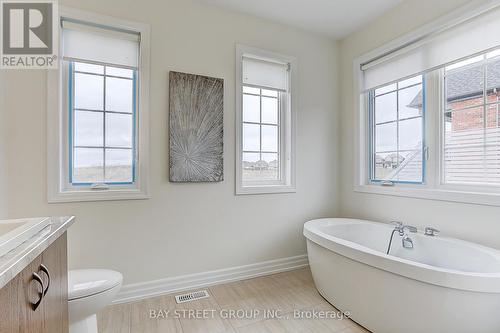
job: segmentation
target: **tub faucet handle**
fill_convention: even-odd
[[[404,224],[400,221],[397,221],[393,220],[395,221],[390,221],[391,224],[397,227],[402,227],[403,225]]]
[[[417,228],[413,226],[408,225],[403,227],[409,231],[409,232],[413,233],[417,233],[418,231],[418,229]]]
[[[439,234],[440,232],[439,230],[432,227],[426,227],[425,230],[425,235],[430,236],[435,236]]]

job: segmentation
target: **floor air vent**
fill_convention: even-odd
[[[185,294],[183,294],[175,296],[176,301],[177,303],[181,303],[202,299],[207,298],[211,297],[210,296],[207,291],[208,290],[200,290],[202,291],[197,291]]]

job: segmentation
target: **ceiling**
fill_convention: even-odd
[[[355,31],[398,4],[404,0],[197,0],[197,1],[240,12],[267,19],[331,37],[337,39],[344,37]]]

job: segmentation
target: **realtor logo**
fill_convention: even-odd
[[[2,20],[1,29],[1,60],[0,67],[5,68],[26,69],[57,68],[57,20],[58,16],[56,0],[47,0],[43,1],[37,0],[26,1],[12,0],[0,0],[1,14],[0,16]]]

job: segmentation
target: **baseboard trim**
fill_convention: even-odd
[[[113,302],[113,304],[126,303],[150,297],[204,287],[247,279],[262,276],[293,270],[308,266],[308,260],[307,255],[301,255],[297,256],[284,258],[246,265],[217,270],[180,276],[139,283],[124,285]]]

